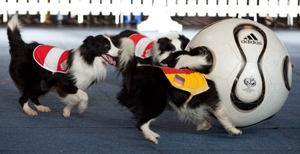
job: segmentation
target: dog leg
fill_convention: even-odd
[[[79,89],[78,88],[78,92],[75,94],[80,98],[80,102],[78,106],[78,110],[81,115],[87,108],[88,106],[88,97],[87,93]]]
[[[174,111],[178,113],[180,119],[183,120],[187,120],[191,121],[195,124],[197,125],[197,129],[198,131],[203,130],[208,130],[211,128],[211,124],[207,121],[205,117],[209,114],[205,107],[190,108],[185,105],[179,108],[175,105],[173,103],[169,103],[171,107],[175,110]]]
[[[75,105],[71,104],[68,104],[63,110],[63,116],[66,118],[70,117],[71,111]]]
[[[19,102],[22,107],[24,111],[27,115],[34,116],[38,115],[38,113],[34,110],[29,107],[28,102],[28,98],[25,94],[24,96],[24,93],[27,93],[23,91],[23,93],[21,97],[19,98]]]
[[[242,131],[234,127],[229,119],[228,115],[227,110],[224,105],[220,102],[219,102],[213,110],[212,113],[214,114],[221,124],[222,124],[229,134],[236,136],[241,135],[242,133]]]
[[[76,94],[67,94],[65,97],[61,98],[64,103],[68,105],[63,109],[63,116],[67,118],[68,117],[70,117],[71,111],[74,107],[75,106],[79,104],[81,100],[80,99],[79,95],[78,94],[78,90]]]
[[[29,107],[28,102],[26,102],[25,104],[24,102],[23,109],[27,115],[34,116],[38,115],[38,113],[34,110]]]
[[[150,126],[150,122],[155,119],[152,119],[150,120],[146,123],[145,122],[142,126],[141,124],[140,130],[141,129],[146,139],[154,143],[154,144],[158,144],[158,140],[156,139],[160,137],[160,135],[152,131],[149,126]]]

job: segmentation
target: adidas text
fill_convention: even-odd
[[[241,43],[246,44],[251,44],[262,45],[262,42],[261,41],[253,40],[241,40]]]

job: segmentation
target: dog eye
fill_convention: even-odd
[[[110,44],[105,44],[106,49],[107,48],[110,48]]]

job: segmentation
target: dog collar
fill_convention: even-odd
[[[134,42],[135,46],[135,56],[145,59],[146,58],[148,58],[152,56],[151,50],[153,47],[154,41],[151,39],[141,34],[138,33],[131,35],[129,38]]]
[[[64,50],[53,46],[45,45],[40,45],[36,47],[33,52],[33,57],[36,62],[42,67],[45,69],[54,73],[57,72],[63,73],[67,73],[68,70],[67,61],[69,53],[69,50]]]

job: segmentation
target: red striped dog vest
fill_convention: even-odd
[[[153,47],[154,41],[151,39],[143,35],[136,33],[138,34],[134,34],[129,37],[134,43],[135,45],[135,56],[139,57],[144,59],[152,56],[151,50]]]
[[[69,50],[64,50],[53,46],[45,45],[40,45],[36,47],[33,53],[33,56],[35,60],[39,65],[45,69],[50,71],[54,73],[56,72],[65,73],[68,71],[67,61],[69,53]]]

